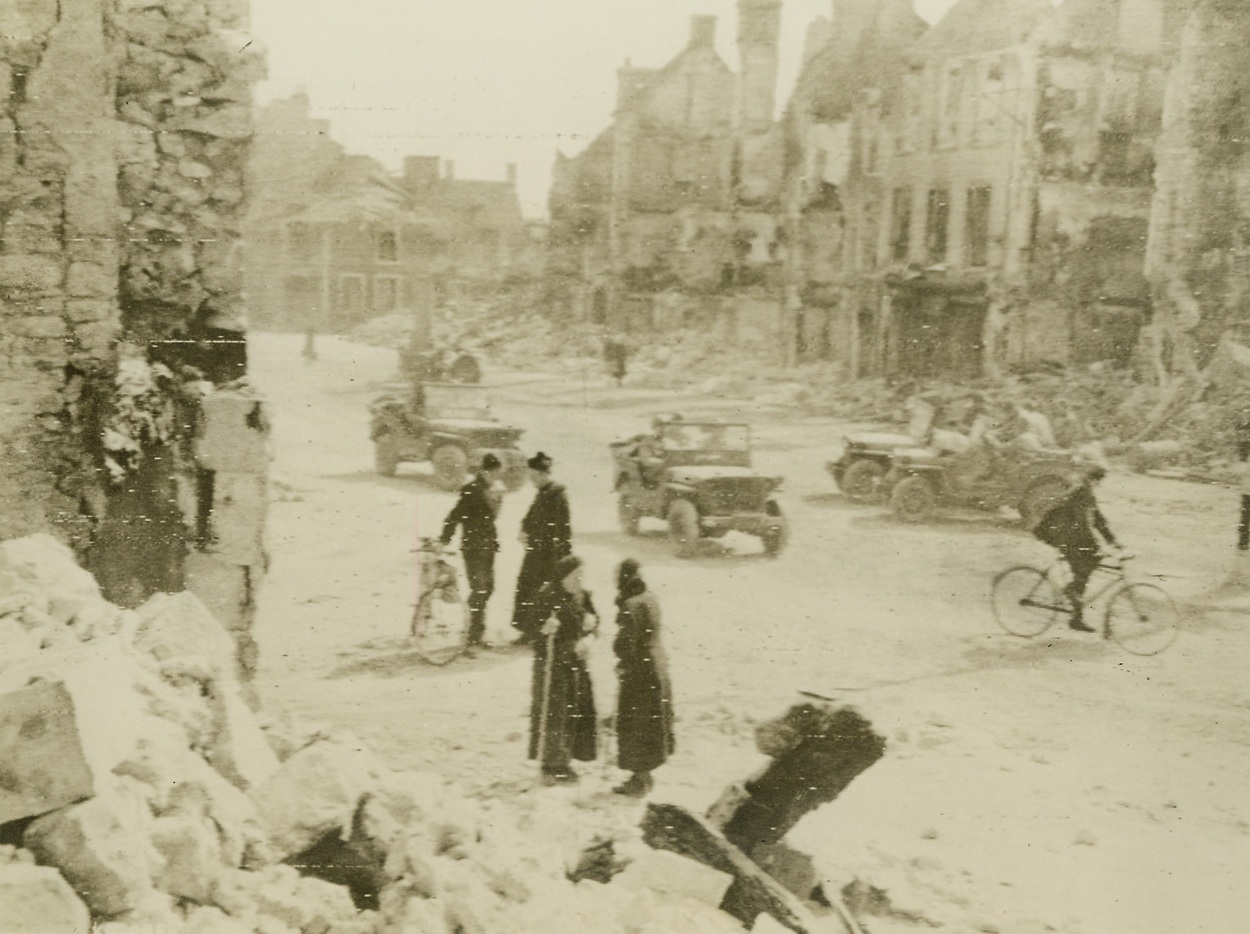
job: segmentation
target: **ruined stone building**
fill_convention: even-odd
[[[787,113],[790,147],[787,218],[796,255],[787,264],[789,331],[795,353],[841,360],[849,375],[891,374],[973,376],[1042,361],[1129,363],[1151,304],[1144,263],[1171,14],[1163,0],[1069,0],[1058,10],[1044,0],[961,0],[910,45],[901,44],[917,28],[906,3],[837,0],[826,50],[812,54]]]
[[[371,317],[400,309],[426,311],[440,301],[482,297],[497,289],[511,276],[532,275],[541,246],[522,217],[517,195],[515,166],[508,165],[506,181],[457,180],[452,162],[441,166],[438,156],[406,157],[402,175],[396,176],[371,157],[348,154],[329,138],[327,121],[310,118],[308,97],[298,94],[260,108],[250,174],[257,196],[248,220],[247,299],[253,322],[262,327],[340,331]]]
[[[1161,382],[1166,385],[1178,378],[1197,379],[1199,371],[1209,363],[1225,333],[1242,342],[1250,340],[1250,235],[1250,76],[1250,7],[1230,0],[1203,0],[1185,6],[1185,27],[1168,26],[1181,37],[1167,85],[1146,271],[1152,288],[1155,314],[1148,335],[1150,358]]]
[[[113,601],[133,605],[155,591],[191,589],[234,629],[246,661],[253,588],[264,563],[261,540],[266,498],[265,422],[260,402],[236,384],[246,371],[239,254],[245,195],[243,169],[251,132],[251,89],[263,66],[249,42],[247,0],[74,0],[25,0],[0,4],[0,446],[0,538],[46,531],[71,544]]]
[[[552,186],[549,272],[566,280],[566,301],[578,315],[608,328],[635,330],[703,320],[725,324],[732,332],[752,331],[761,338],[776,325],[779,258],[776,217],[782,162],[781,138],[773,119],[777,79],[780,0],[740,0],[738,7],[739,72],[732,71],[715,49],[715,17],[693,16],[688,45],[664,67],[652,70],[627,63],[618,70],[617,106],[612,124],[577,157],[558,156]]]

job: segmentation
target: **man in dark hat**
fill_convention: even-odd
[[[569,505],[565,489],[551,478],[552,459],[540,451],[527,461],[531,481],[537,489],[537,493],[522,523],[520,539],[526,550],[517,583],[512,625],[520,631],[514,644],[528,644],[533,642],[537,631],[543,622],[536,609],[537,596],[544,584],[554,580],[556,562],[571,553],[571,534]]]
[[[495,489],[502,470],[501,460],[493,453],[485,453],[475,478],[461,488],[458,499],[446,518],[441,537],[444,546],[451,542],[457,527],[461,527],[461,551],[470,592],[468,603],[470,614],[468,646],[484,646],[486,605],[494,589],[494,563],[498,542],[495,523],[499,502]]]

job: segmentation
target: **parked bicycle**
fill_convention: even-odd
[[[411,631],[416,643],[417,654],[425,662],[440,667],[448,664],[463,653],[467,647],[468,623],[469,612],[459,580],[459,574],[451,559],[455,552],[444,545],[436,538],[423,538],[418,549],[420,593],[411,622]]]
[[[1145,656],[1157,654],[1170,646],[1177,637],[1179,612],[1169,595],[1157,585],[1128,579],[1125,566],[1132,556],[1122,555],[1115,561],[1104,556],[1096,572],[1107,579],[1083,600],[1086,606],[1105,600],[1102,634],[1133,654]],[[1040,637],[1060,616],[1071,617],[1075,608],[1062,592],[1068,565],[1060,558],[1045,570],[1023,565],[1007,569],[995,577],[992,590],[992,605],[998,624],[1010,634],[1026,638]]]

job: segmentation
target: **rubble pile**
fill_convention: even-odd
[[[166,934],[367,934],[375,932],[502,934],[560,929],[605,932],[740,932],[740,924],[716,907],[731,881],[688,859],[654,852],[642,842],[640,829],[625,825],[594,853],[612,852],[607,871],[575,874],[588,843],[569,833],[568,802],[541,799],[528,834],[495,803],[467,804],[431,774],[392,772],[349,735],[310,730],[252,710],[235,679],[234,645],[229,635],[191,594],[158,595],[133,612],[103,601],[96,580],[76,565],[70,551],[47,535],[0,543],[0,915],[7,930],[127,934],[156,931]]]
[[[948,378],[846,380],[844,370],[834,362],[806,363],[790,369],[764,365],[741,348],[733,348],[702,329],[679,329],[664,333],[662,341],[633,341],[624,384],[640,388],[697,390],[706,394],[799,408],[814,414],[903,425],[911,418],[907,402],[919,394],[945,409],[943,428],[967,431],[967,400],[977,394],[986,408],[1013,404],[1046,415],[1058,445],[1072,449],[1095,442],[1112,458],[1141,471],[1163,471],[1195,478],[1229,481],[1235,478],[1231,437],[1233,425],[1250,404],[1241,392],[1215,387],[1196,394],[1183,385],[1168,392],[1129,369],[1117,369],[1101,363],[1084,366],[1055,366],[1003,376],[956,381]],[[520,369],[538,366],[607,375],[601,353],[601,328],[557,322],[533,310],[515,311],[481,303],[442,310],[435,322],[435,343],[475,350],[494,365]],[[402,313],[362,324],[351,336],[367,343],[394,347],[410,333],[410,317]]]

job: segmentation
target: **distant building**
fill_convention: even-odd
[[[830,39],[810,57],[788,112],[787,234],[793,252],[786,264],[787,320],[792,358],[818,355],[842,361],[849,375],[891,374],[973,376],[1048,360],[1129,362],[1149,312],[1150,294],[1143,271],[1163,89],[1164,57],[1175,14],[1164,0],[1069,0],[1058,10],[1045,0],[959,0],[939,22],[908,46],[906,36],[919,32],[908,2],[836,0]]]
[[[327,122],[309,118],[307,97],[298,95],[260,109],[251,173],[256,199],[247,223],[246,292],[254,325],[284,329],[343,330],[371,317],[403,308],[425,313],[443,301],[487,296],[514,275],[534,275],[541,248],[534,226],[523,221],[517,196],[515,166],[508,166],[506,181],[456,180],[453,165],[432,156],[407,156],[402,175],[396,176],[371,157],[347,154],[329,139]]]
[[[736,75],[715,51],[715,17],[693,16],[688,45],[662,69],[645,69],[627,63],[619,69],[616,120],[575,158],[557,157],[550,200],[549,272],[565,278],[570,306],[583,318],[609,328],[650,328],[702,314],[723,319],[727,296],[757,288],[764,306],[775,305],[775,285],[768,287],[778,267],[775,212],[782,167],[781,141],[772,117],[775,100],[780,0],[740,0],[738,42],[742,63]],[[739,302],[727,310],[731,318],[740,318],[747,305]],[[776,323],[775,306],[763,314],[766,327]]]

